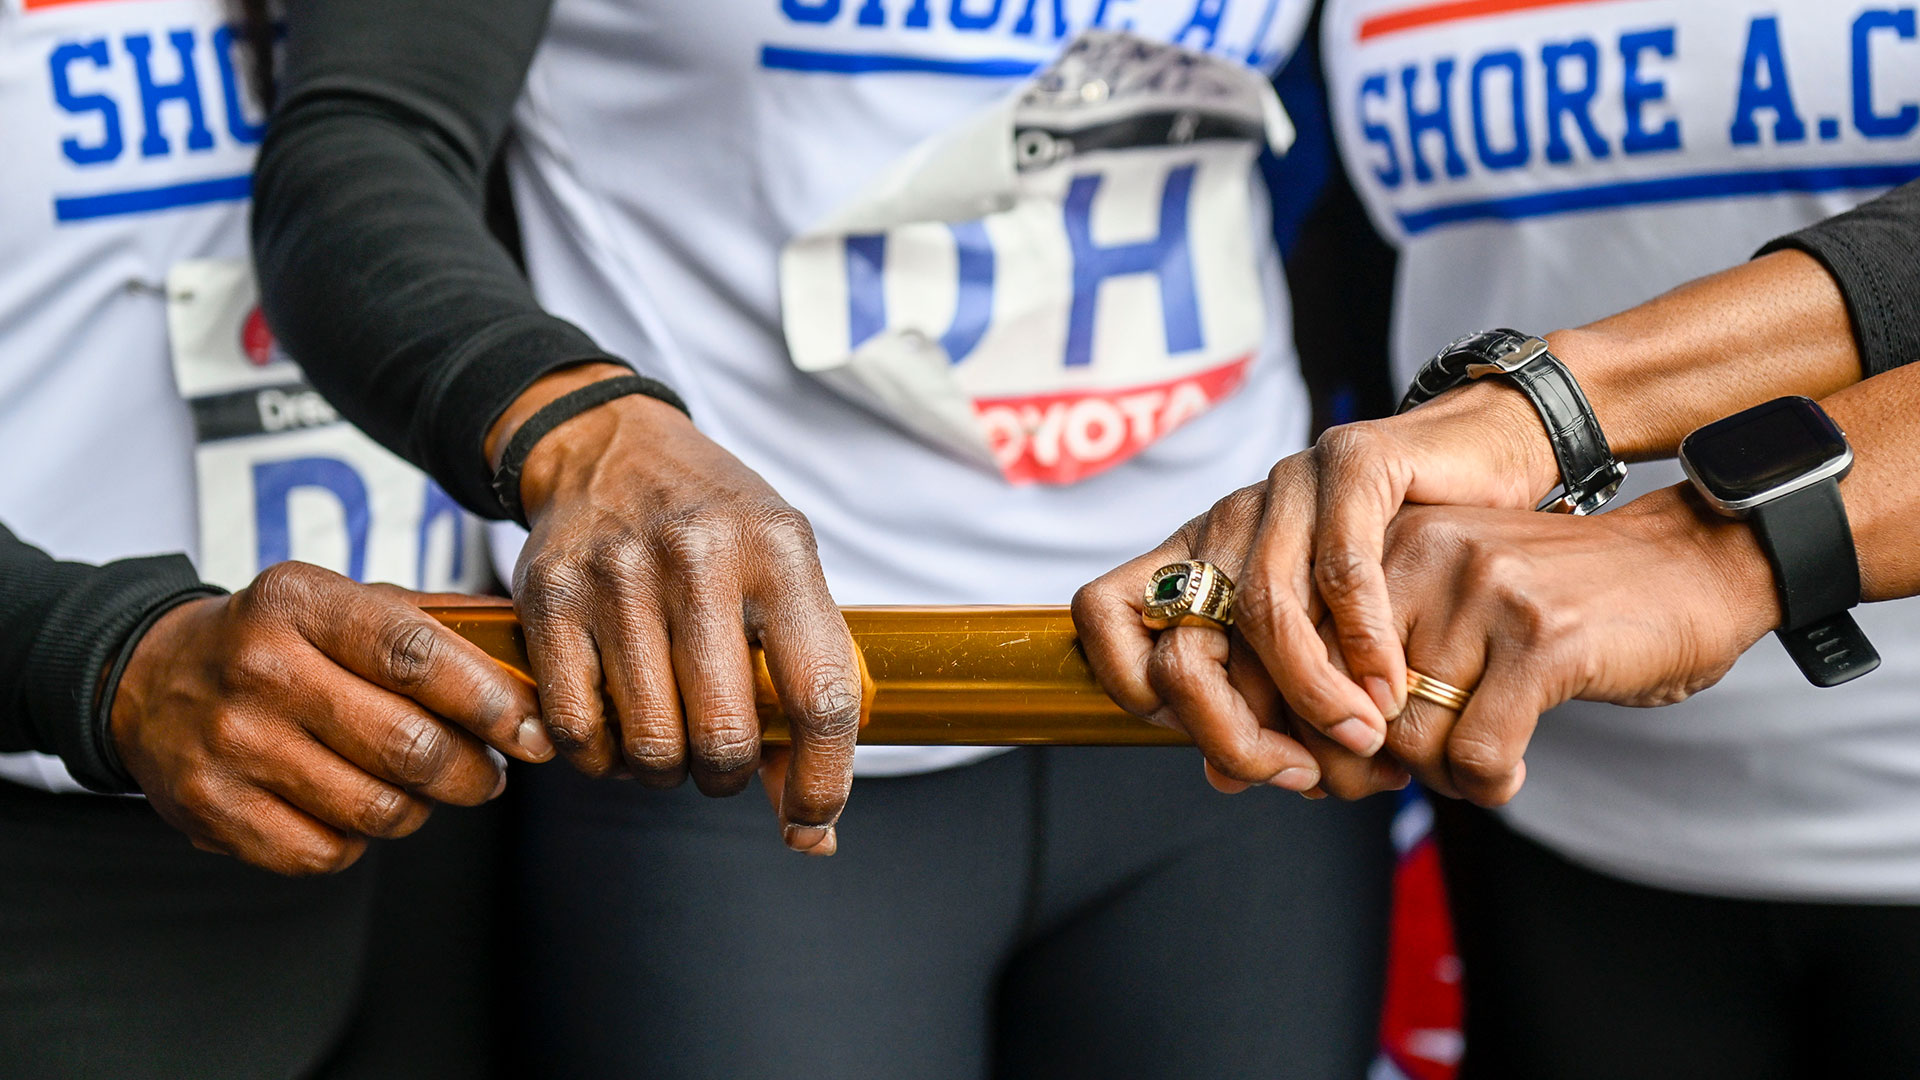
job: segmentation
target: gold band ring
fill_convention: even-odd
[[[1417,697],[1457,712],[1464,710],[1471,698],[1471,693],[1437,679],[1408,668],[1407,692],[1410,696]]]
[[[1223,630],[1232,625],[1233,583],[1216,565],[1198,560],[1189,560],[1162,567],[1151,576],[1145,590],[1142,620],[1149,629],[1159,630],[1182,625],[1204,625]]]

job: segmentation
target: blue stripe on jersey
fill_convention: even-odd
[[[1398,212],[1397,216],[1406,234],[1413,235],[1451,224],[1492,220],[1512,221],[1582,211],[1695,200],[1789,193],[1818,193],[1897,186],[1920,178],[1920,162],[1846,166],[1821,166],[1790,169],[1720,172],[1625,182],[1499,198],[1439,205],[1422,210]]]
[[[56,219],[63,223],[137,214],[217,203],[243,201],[250,197],[252,180],[250,173],[155,188],[56,198],[54,203]]]
[[[796,48],[767,45],[762,47],[759,64],[765,69],[854,75],[881,73],[925,73],[984,78],[1012,78],[1030,75],[1041,67],[1041,62],[1018,58],[956,59],[905,54],[850,52]]]

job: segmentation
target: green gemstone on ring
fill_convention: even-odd
[[[1180,599],[1186,591],[1189,575],[1185,570],[1167,575],[1158,582],[1153,598],[1154,603],[1169,603]]]

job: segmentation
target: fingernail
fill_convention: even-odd
[[[516,732],[515,742],[538,761],[545,761],[554,754],[555,748],[546,733],[543,725],[538,718],[529,717],[521,722]]]
[[[789,848],[799,852],[809,852],[826,842],[833,836],[832,826],[807,826],[788,823],[783,830],[783,838]]]
[[[1314,787],[1299,793],[1305,798],[1310,801],[1317,801],[1327,799],[1327,793],[1318,787]]]
[[[1320,780],[1317,770],[1301,767],[1291,767],[1284,770],[1269,780],[1269,784],[1289,791],[1303,792],[1316,786]]]
[[[804,853],[810,857],[826,857],[834,855],[837,851],[837,831],[830,827],[827,831],[826,839]]]
[[[1391,686],[1388,681],[1377,676],[1369,676],[1364,681],[1366,691],[1379,709],[1384,719],[1391,721],[1397,718],[1403,707],[1394,698]]]
[[[1358,718],[1349,718],[1339,722],[1328,731],[1330,737],[1347,749],[1362,756],[1372,756],[1384,743],[1385,736]]]
[[[491,747],[486,747],[487,754],[492,759],[498,773],[498,779],[489,799],[497,798],[506,788],[508,779],[507,770],[507,759],[496,750]]]

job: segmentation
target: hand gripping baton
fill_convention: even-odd
[[[865,668],[867,702],[859,742],[868,745],[994,746],[1043,745],[1116,746],[1192,745],[1186,734],[1149,723],[1120,709],[1099,687],[1080,648],[1067,607],[849,607],[843,611]],[[430,607],[425,610],[528,683],[533,682],[521,628],[511,606],[493,607]],[[778,746],[791,742],[787,724],[758,646],[751,651],[756,680],[755,698],[766,744]]]

